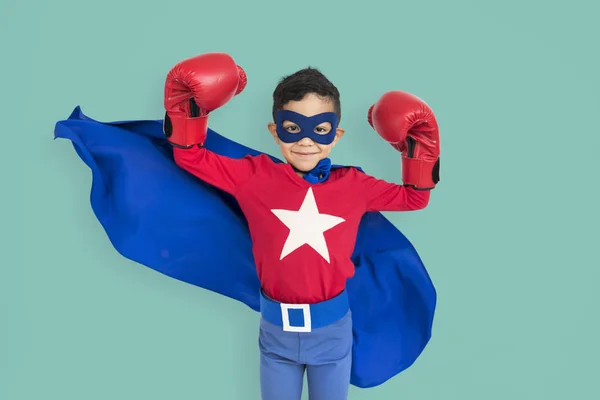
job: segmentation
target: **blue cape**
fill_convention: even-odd
[[[161,120],[138,120],[104,123],[86,117],[77,106],[67,120],[59,121],[55,128],[55,137],[71,140],[78,155],[92,171],[91,207],[116,250],[125,257],[171,277],[240,301],[255,311],[259,311],[259,282],[256,273],[247,223],[235,199],[229,195],[199,180],[174,164],[171,146],[164,137]],[[372,212],[363,216],[352,258],[357,271],[347,284],[353,318],[354,345],[351,384],[363,388],[380,385],[413,364],[430,340],[436,301],[436,291],[418,254],[406,237],[381,214]],[[209,129],[206,146],[216,153],[235,158],[261,153],[230,140]]]

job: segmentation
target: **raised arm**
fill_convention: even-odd
[[[379,135],[401,153],[402,165],[402,177],[403,185],[389,183],[366,176],[362,179],[367,195],[367,206],[368,210],[387,211],[404,211],[424,208],[428,203],[431,189],[435,188],[439,180],[439,165],[440,146],[438,125],[434,114],[430,107],[421,99],[411,94],[400,91],[391,91],[384,94],[368,111],[368,120],[370,124]]]
[[[207,53],[181,61],[170,70],[166,78],[164,96],[164,104],[166,111],[164,123],[164,131],[167,138],[172,145],[175,163],[200,179],[229,193],[235,194],[237,188],[252,177],[255,167],[255,159],[249,157],[235,159],[219,155],[210,151],[204,147],[207,135],[209,113],[225,104],[244,89],[246,84],[246,76],[242,68],[237,65],[229,55],[222,53]]]
[[[388,182],[365,174],[357,170],[365,198],[366,206],[366,211],[414,211],[423,209],[428,205],[430,197],[430,190],[418,190],[410,186]]]

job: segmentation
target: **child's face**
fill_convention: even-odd
[[[301,171],[309,171],[313,169],[320,160],[328,157],[331,150],[344,133],[342,128],[336,128],[335,138],[332,143],[326,145],[318,143],[307,137],[292,143],[286,143],[280,140],[276,130],[277,128],[276,123],[269,123],[268,128],[274,138],[279,146],[282,154],[289,164]],[[313,94],[309,94],[299,101],[292,101],[283,106],[284,110],[290,110],[308,117],[327,112],[334,112],[334,106],[332,102],[327,99],[323,99]],[[324,135],[330,132],[332,127],[330,122],[325,122],[315,127],[315,133]],[[291,133],[297,133],[300,129],[293,121],[283,121],[283,128]]]

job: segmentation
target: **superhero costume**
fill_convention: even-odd
[[[88,119],[77,108],[69,119],[57,123],[56,136],[71,139],[78,153],[93,171],[92,206],[116,248],[125,256],[166,274],[242,301],[258,311],[259,286],[247,223],[235,198],[211,185],[193,178],[175,165],[172,156],[174,150],[163,138],[160,121],[133,121],[104,124]],[[361,387],[377,386],[412,364],[429,340],[436,298],[433,286],[418,256],[406,238],[378,213],[368,212],[359,218],[358,234],[351,258],[357,273],[346,284],[354,318],[353,329],[355,338],[353,347],[352,384]],[[247,154],[280,167],[280,161],[234,143],[208,129],[204,149],[241,162]],[[358,169],[332,166],[332,173],[342,180],[345,172],[363,173]]]
[[[90,119],[77,106],[68,119],[56,123],[55,137],[70,140],[77,154],[92,172],[90,201],[92,209],[116,250],[125,257],[168,276],[240,301],[255,311],[259,311],[260,289],[247,222],[234,198],[225,192],[199,180],[177,166],[173,159],[173,149],[163,135],[162,120],[136,120],[105,123]],[[356,273],[346,283],[353,315],[354,344],[351,384],[364,388],[380,385],[413,364],[430,340],[437,295],[429,276],[416,250],[403,234],[379,212],[368,212],[361,219],[352,258]],[[228,139],[209,129],[205,146],[215,153],[233,158],[263,154]],[[268,156],[277,163],[276,157]]]

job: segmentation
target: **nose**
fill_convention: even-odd
[[[299,145],[304,146],[313,146],[314,144],[314,143],[310,138],[306,137],[305,137],[298,141],[298,143]]]

